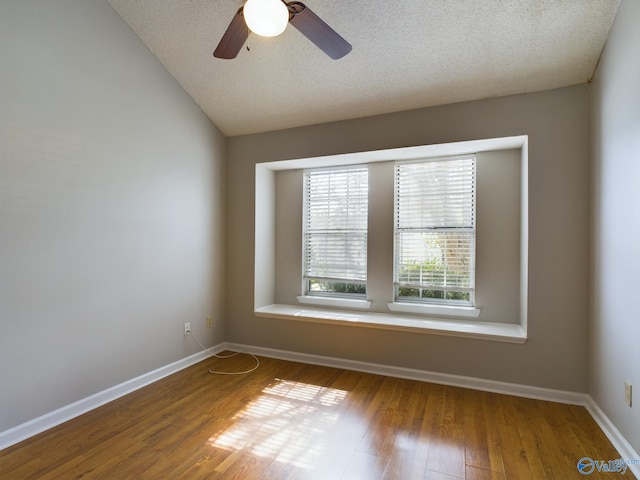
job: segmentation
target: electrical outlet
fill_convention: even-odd
[[[212,317],[210,316],[208,317],[207,318],[207,328],[211,328],[213,323]]]
[[[630,408],[632,405],[632,385],[628,382],[625,381],[625,402]]]
[[[184,322],[184,335],[186,336],[190,334],[191,333],[191,329],[190,322],[186,322],[185,324]]]

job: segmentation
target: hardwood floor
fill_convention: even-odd
[[[399,480],[511,479],[634,478],[631,473],[594,473],[585,476],[577,471],[577,461],[584,457],[605,461],[621,458],[584,408],[420,382],[263,358],[259,370],[243,376],[221,376],[208,374],[208,368],[235,372],[252,366],[252,358],[242,355],[227,359],[209,359],[93,411],[0,452],[0,479],[246,479]]]

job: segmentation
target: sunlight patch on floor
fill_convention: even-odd
[[[248,451],[257,456],[272,458],[277,461],[303,468],[310,468],[316,459],[320,457],[325,447],[325,438],[328,431],[337,424],[339,417],[338,407],[346,397],[347,391],[287,380],[276,379],[275,383],[265,388],[257,398],[252,401],[234,417],[234,425],[209,439],[210,446],[236,451],[241,450]]]

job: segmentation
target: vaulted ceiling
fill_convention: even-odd
[[[621,0],[303,0],[305,4],[354,46],[350,54],[339,60],[332,60],[290,25],[280,37],[264,38],[251,34],[245,46],[234,60],[216,59],[212,53],[242,1],[238,0],[109,0],[111,5],[194,100],[225,135],[234,136],[498,96],[550,89],[587,82],[592,77]]]

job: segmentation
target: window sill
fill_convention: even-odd
[[[345,308],[363,310],[367,310],[371,307],[371,302],[366,300],[346,298],[328,297],[306,295],[304,296],[298,296],[297,299],[299,303],[304,304],[329,307]]]
[[[273,304],[254,309],[256,316],[319,323],[415,332],[458,337],[482,339],[496,341],[522,344],[526,342],[527,336],[525,328],[518,324],[509,324],[486,322],[421,318],[367,312],[363,312],[317,309],[309,307]]]
[[[481,312],[481,310],[473,307],[464,307],[448,305],[430,305],[406,302],[387,303],[389,310],[394,312],[409,313],[424,315],[431,315],[453,317],[466,317],[477,318]]]

